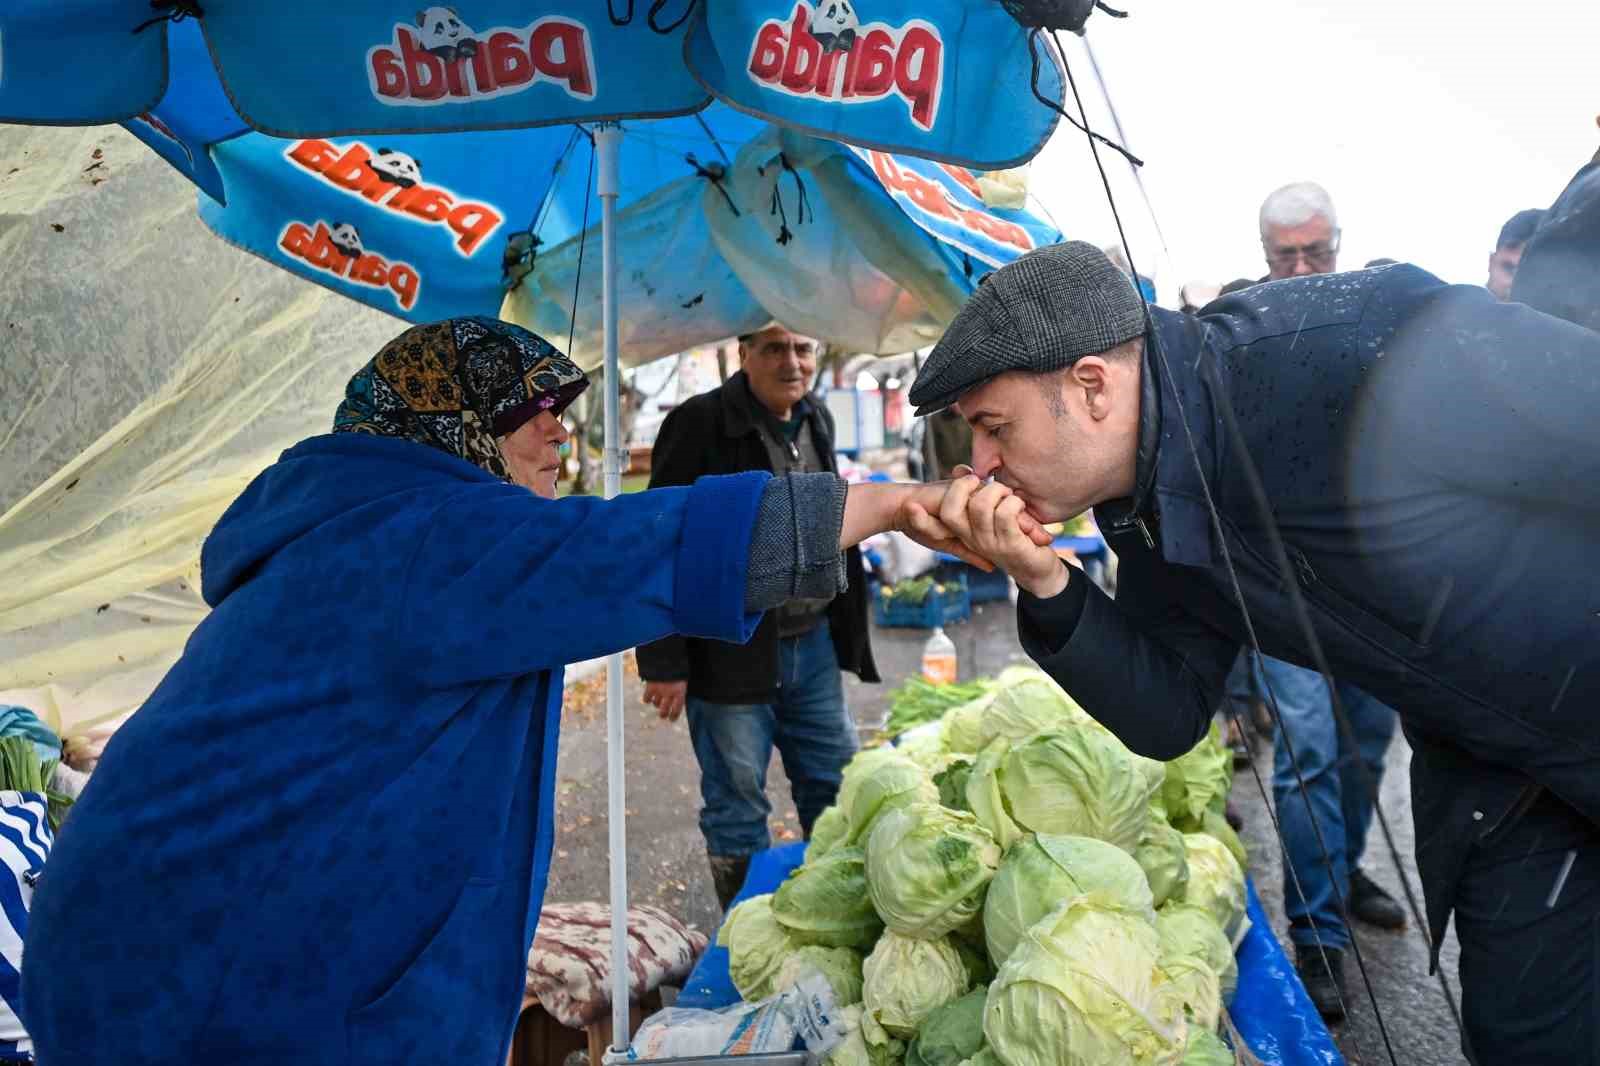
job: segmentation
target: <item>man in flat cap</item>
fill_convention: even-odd
[[[1397,708],[1410,741],[1417,848],[1435,954],[1452,909],[1460,942],[1466,1052],[1476,1063],[1600,1061],[1600,647],[1600,570],[1593,566],[1600,507],[1600,334],[1403,265],[1271,282],[1220,300],[1199,317],[1144,307],[1126,279],[1094,246],[1073,242],[1036,251],[986,278],[931,355],[909,396],[922,414],[954,405],[974,428],[973,473],[947,491],[937,518],[976,551],[1002,564],[1020,585],[1019,632],[1026,651],[1135,752],[1168,760],[1191,748],[1207,727],[1229,666],[1252,626],[1264,653],[1312,667],[1320,650],[1332,672]],[[1115,601],[1018,531],[1019,515],[1055,522],[1090,507],[1121,563]]]

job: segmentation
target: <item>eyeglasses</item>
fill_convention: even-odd
[[[1272,245],[1265,245],[1266,257],[1272,266],[1282,268],[1292,268],[1302,257],[1313,269],[1326,270],[1334,266],[1340,245],[1341,232],[1335,231],[1331,239],[1300,246],[1287,247]]]

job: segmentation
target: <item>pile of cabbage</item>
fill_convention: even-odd
[[[788,990],[809,973],[825,976],[847,1018],[849,1036],[832,1051],[828,1066],[1181,1066],[1234,1061],[1216,1031],[1237,979],[1234,950],[1246,928],[1243,848],[1222,815],[1231,779],[1231,754],[1215,731],[1189,753],[1167,765],[1132,754],[1040,670],[1018,666],[1003,673],[981,696],[902,736],[899,746],[863,750],[846,769],[837,802],[817,820],[803,863],[776,892],[746,900],[730,912],[718,940],[730,951],[730,977],[751,1003]]]

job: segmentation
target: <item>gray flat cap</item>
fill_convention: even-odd
[[[908,396],[918,416],[937,412],[958,401],[965,392],[1009,370],[1046,372],[1063,369],[1084,355],[1102,353],[1143,334],[1146,325],[1143,304],[1131,281],[1095,245],[1073,240],[1035,250],[986,277],[955,318],[924,364]]]

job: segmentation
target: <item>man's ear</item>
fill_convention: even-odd
[[[1112,394],[1116,384],[1110,363],[1101,355],[1089,355],[1076,360],[1070,367],[1065,377],[1067,388],[1082,395],[1085,408],[1092,419],[1100,420],[1110,415]]]

